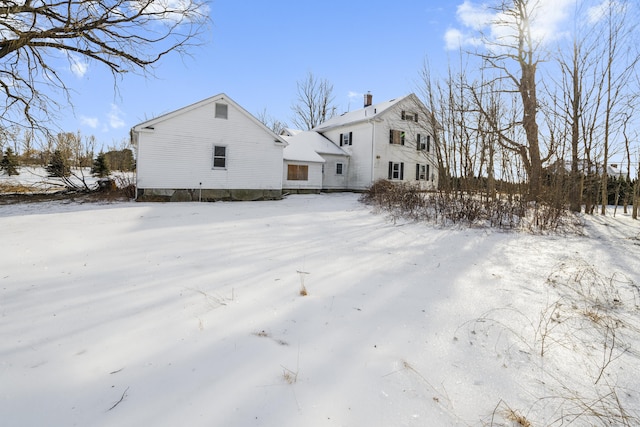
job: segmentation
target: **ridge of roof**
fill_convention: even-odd
[[[325,161],[319,154],[343,155],[348,156],[346,152],[320,133],[312,131],[302,131],[293,136],[285,136],[284,138],[289,145],[285,149],[283,155],[286,160],[309,161]]]
[[[274,137],[278,143],[288,144],[282,136],[277,134],[245,109],[225,93],[219,93],[219,94],[212,96],[191,104],[163,114],[135,125],[131,128],[132,132],[138,132],[146,128],[150,128],[155,124],[172,118],[216,101],[223,100],[230,103],[242,113],[264,129]]]
[[[314,131],[321,132],[333,128],[376,118],[381,115],[390,108],[414,94],[409,94],[403,96],[380,102],[354,111],[343,113],[342,115],[334,117],[320,124],[313,129]]]

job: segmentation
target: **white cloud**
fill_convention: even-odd
[[[81,124],[89,127],[94,129],[98,127],[99,123],[99,119],[94,117],[80,116],[80,118]]]
[[[595,24],[605,19],[611,10],[615,14],[619,14],[624,13],[626,8],[625,4],[620,2],[616,0],[603,0],[598,4],[591,7],[587,10],[587,14],[589,23]]]
[[[82,60],[82,58],[71,53],[68,56],[69,58],[71,70],[78,78],[82,78],[86,74],[88,70],[88,63]]]
[[[481,39],[470,34],[464,33],[458,29],[451,28],[446,31],[444,36],[445,46],[446,50],[456,50],[462,47],[477,46],[481,45],[482,43]]]
[[[445,45],[448,50],[456,49],[462,46],[476,46],[482,44],[478,34],[482,32],[488,40],[502,40],[514,36],[513,29],[508,23],[514,19],[510,16],[490,8],[485,4],[477,4],[469,0],[465,1],[457,7],[457,18],[462,28],[449,28],[444,36]],[[568,18],[571,7],[575,6],[575,0],[537,0],[539,1],[530,3],[536,7],[530,11],[531,17],[531,30],[534,40],[541,42],[546,42],[564,37],[563,24]],[[608,2],[613,0],[604,0]]]
[[[349,99],[350,100],[359,99],[363,97],[363,94],[355,91],[349,91],[347,95],[347,96]]]
[[[114,129],[118,129],[125,126],[125,122],[122,117],[124,113],[120,109],[117,105],[111,103],[111,108],[107,116],[109,120],[109,126]]]
[[[486,5],[479,6],[475,5],[469,0],[465,0],[462,4],[457,7],[457,16],[459,21],[465,26],[477,31],[484,29],[495,19],[495,14],[490,12]]]
[[[453,28],[449,28],[445,33],[444,38],[445,42],[445,46],[447,50],[455,50],[459,48],[463,45],[463,41],[464,37],[460,30]]]

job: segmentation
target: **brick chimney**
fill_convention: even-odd
[[[370,91],[365,94],[364,97],[364,107],[367,107],[372,105],[372,95]]]

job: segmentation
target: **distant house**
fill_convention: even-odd
[[[220,94],[137,125],[132,128],[132,138],[137,146],[137,199],[158,201],[245,200],[278,199],[282,194],[282,178],[283,150],[286,145],[285,140],[274,133],[225,94]]]

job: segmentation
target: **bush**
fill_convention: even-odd
[[[378,180],[361,197],[362,202],[373,205],[388,212],[394,220],[404,218],[416,221],[426,221],[445,226],[455,224],[471,226],[487,226],[503,229],[523,228],[537,232],[557,229],[564,225],[569,215],[563,204],[551,200],[544,202],[526,202],[523,198],[510,195],[502,197],[489,198],[487,194],[457,191],[422,192],[415,186],[403,182],[396,183],[385,180]]]

